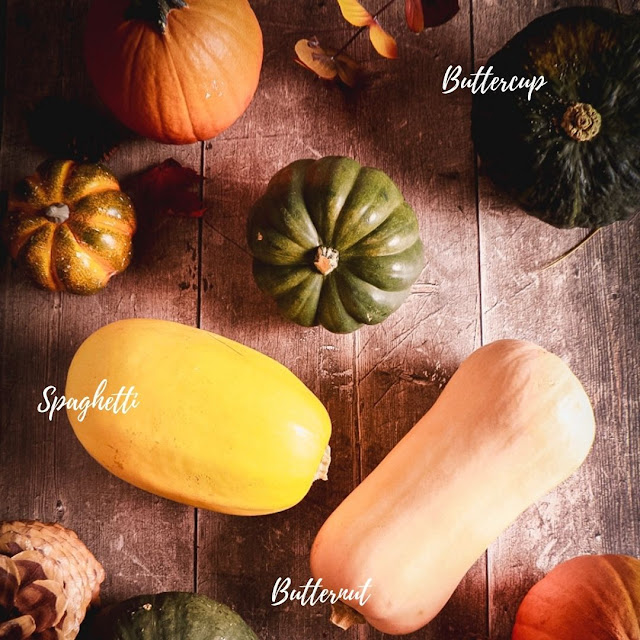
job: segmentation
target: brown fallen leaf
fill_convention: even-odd
[[[427,27],[435,27],[443,24],[454,17],[459,11],[459,5],[458,0],[405,0],[405,14],[407,23],[410,29],[417,33],[421,32]]]

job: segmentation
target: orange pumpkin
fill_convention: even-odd
[[[529,591],[520,605],[511,640],[640,640],[640,559],[623,555],[588,555],[574,558],[558,565]]]
[[[257,88],[263,52],[260,26],[247,0],[95,0],[90,8],[85,36],[85,57],[89,74],[102,100],[125,125],[142,135],[165,143],[184,144],[213,137],[231,125],[246,110]]]
[[[68,160],[53,160],[41,164],[34,175],[24,179],[15,186],[9,200],[7,215],[3,221],[3,234],[12,257],[25,267],[32,278],[39,286],[52,291],[66,291],[78,294],[92,294],[103,288],[112,276],[124,270],[130,262],[132,236],[136,228],[135,214],[130,198],[121,191],[117,180],[104,166],[97,164],[78,164]]]

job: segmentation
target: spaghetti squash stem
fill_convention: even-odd
[[[314,481],[319,480],[328,480],[328,469],[330,465],[331,459],[331,449],[329,445],[327,445],[323,455],[322,459],[314,477]]]

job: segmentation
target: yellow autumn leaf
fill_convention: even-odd
[[[361,67],[356,61],[345,53],[332,48],[326,48],[321,46],[316,36],[312,38],[299,40],[295,46],[296,62],[319,77],[326,80],[334,80],[338,77],[346,86],[355,87],[360,78]]]
[[[394,38],[386,32],[382,28],[375,20],[369,27],[369,34],[371,42],[376,51],[382,56],[386,58],[390,58],[394,59],[398,57],[398,53],[397,44]]]
[[[320,46],[318,39],[314,37],[310,39],[303,39],[298,41],[295,46],[295,52],[298,58],[296,61],[323,79],[330,80],[334,79],[338,73],[337,67],[332,55]]]
[[[369,26],[375,22],[373,16],[356,0],[337,0],[344,18],[346,20],[353,25],[359,27]]]

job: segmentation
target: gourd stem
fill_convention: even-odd
[[[329,247],[319,246],[316,250],[313,263],[318,272],[325,276],[335,269],[338,265],[339,257],[339,251]]]
[[[332,605],[332,610],[330,620],[333,624],[344,630],[348,629],[355,624],[365,624],[366,622],[365,618],[358,612],[341,601],[338,601]]]
[[[125,18],[143,20],[151,24],[161,35],[165,33],[167,22],[169,12],[174,9],[182,9],[188,6],[186,0],[131,0],[129,7],[125,13]]]
[[[562,127],[569,137],[578,142],[586,142],[591,140],[597,136],[601,129],[602,119],[600,114],[592,105],[585,103],[574,103],[567,108],[563,116],[561,124]]]
[[[323,455],[322,459],[314,477],[314,481],[319,480],[319,479],[324,481],[328,480],[328,470],[330,465],[331,459],[331,449],[329,445],[327,445]]]
[[[67,221],[70,215],[70,211],[69,206],[63,203],[55,203],[50,205],[45,209],[44,214],[50,221],[57,223],[63,223]]]

